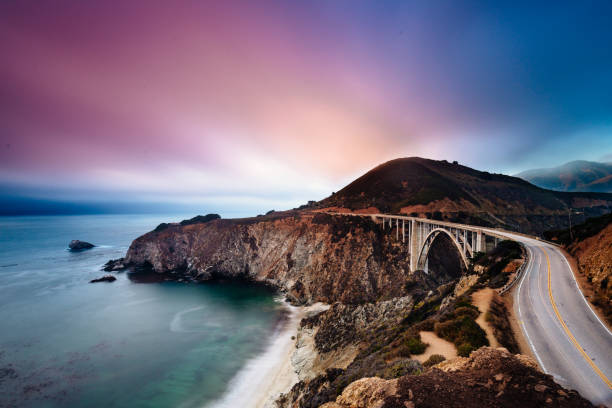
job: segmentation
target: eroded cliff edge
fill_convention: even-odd
[[[170,225],[139,237],[131,244],[124,261],[126,265],[148,266],[158,273],[169,273],[199,281],[215,279],[245,279],[267,284],[284,291],[292,302],[301,304],[323,302],[364,303],[406,295],[411,287],[427,290],[445,279],[444,273],[425,280],[422,274],[410,275],[408,248],[380,230],[371,220],[359,217],[335,216],[319,213],[292,212],[273,216],[244,219],[217,220],[189,225]],[[410,285],[416,279],[420,285]]]

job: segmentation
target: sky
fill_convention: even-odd
[[[612,162],[612,1],[582,2],[361,1],[357,0],[259,1],[56,0],[52,1],[0,1],[0,184],[5,196],[34,196],[46,200],[125,202],[171,202],[219,212],[245,213],[288,208],[327,196],[371,168],[392,158],[415,156],[451,160],[482,170],[512,174],[526,169],[553,166],[578,159]]]

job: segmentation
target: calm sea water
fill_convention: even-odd
[[[217,399],[225,392],[230,381],[248,361],[264,351],[284,309],[267,289],[235,284],[138,283],[130,273],[116,274],[116,282],[89,284],[89,280],[103,275],[99,268],[109,259],[123,256],[132,240],[161,222],[176,221],[188,216],[94,216],[0,217],[0,406],[39,407],[202,407]],[[67,251],[67,245],[71,239],[86,240],[99,246],[77,254]]]

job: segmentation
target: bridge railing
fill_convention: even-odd
[[[522,243],[518,243],[521,245],[521,249],[524,255],[524,261],[519,267],[513,279],[505,285],[499,290],[499,294],[502,295],[504,294],[512,288],[516,282],[518,282],[521,278],[530,261],[529,256],[529,252],[527,251]]]

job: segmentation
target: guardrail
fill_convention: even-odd
[[[502,295],[512,288],[515,283],[520,280],[522,276],[524,271],[529,263],[530,259],[529,258],[529,252],[527,251],[522,243],[520,243],[521,247],[521,251],[523,252],[524,257],[524,261],[519,267],[514,278],[500,289],[499,290],[499,294]]]

